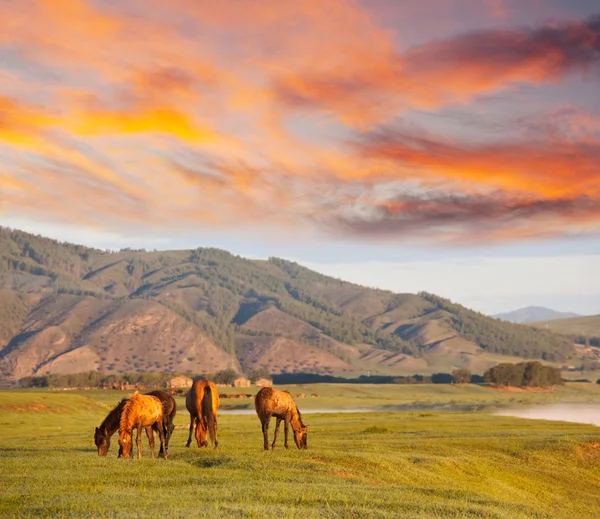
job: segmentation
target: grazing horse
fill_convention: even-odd
[[[286,391],[282,391],[269,387],[264,387],[255,395],[255,408],[258,416],[261,422],[264,439],[264,449],[269,450],[268,435],[268,429],[271,416],[275,416],[277,420],[272,444],[271,448],[274,449],[281,422],[283,419],[285,438],[284,445],[287,450],[288,446],[288,430],[290,423],[294,433],[294,441],[299,449],[307,449],[307,436],[308,426],[303,425],[301,415],[291,395]]]
[[[110,448],[110,440],[112,436],[118,429],[121,416],[124,407],[128,399],[123,398],[115,408],[111,410],[99,427],[95,427],[94,441],[100,456],[105,456]],[[172,396],[164,391],[159,390],[146,393],[160,399],[163,405],[163,415],[166,439],[166,445],[168,450],[169,441],[174,429],[173,419],[176,413],[176,404]],[[154,434],[146,427],[146,433],[150,442],[150,435]],[[158,455],[162,455],[162,444]],[[119,458],[122,453],[121,449],[119,449]],[[157,431],[159,427],[154,427]]]
[[[165,446],[168,451],[169,441],[175,427],[173,422],[176,414],[176,403],[173,397],[165,391],[159,390],[148,392],[146,395],[155,396],[161,401],[163,408],[163,425],[165,436]],[[161,443],[161,447],[159,451],[159,456],[163,454],[163,447]]]
[[[207,433],[216,449],[218,445],[217,430],[217,414],[220,404],[218,391],[215,385],[212,381],[202,380],[197,380],[193,385],[186,395],[186,407],[190,415],[189,436],[185,447],[190,447],[192,437],[192,433],[195,423],[195,437],[199,448],[200,447],[208,446]]]
[[[161,400],[155,396],[151,395],[141,395],[136,391],[125,405],[124,405],[120,420],[119,431],[119,443],[121,447],[120,457],[126,458],[130,455],[132,448],[132,439],[133,429],[137,428],[137,434],[136,438],[138,459],[141,459],[141,429],[151,427],[157,425],[162,448],[163,456],[167,460],[166,438],[163,417],[163,406]],[[149,440],[153,459],[155,457],[154,448],[154,435],[150,428]]]

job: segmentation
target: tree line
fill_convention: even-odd
[[[356,384],[479,384],[486,383],[498,386],[531,387],[548,387],[565,384],[559,370],[536,361],[515,364],[507,363],[499,364],[487,370],[483,375],[473,374],[466,368],[457,369],[450,373],[435,373],[430,376],[417,374],[410,376],[376,375],[371,376],[363,375],[352,378],[306,373],[284,373],[271,375],[265,367],[249,371],[245,376],[253,383],[263,378],[272,380],[276,384],[284,385],[289,384],[333,383]],[[21,387],[27,388],[42,387],[56,388],[75,387],[101,387],[114,384],[137,384],[154,387],[164,387],[170,379],[178,375],[186,375],[193,379],[208,379],[220,384],[231,384],[242,375],[231,368],[214,373],[193,374],[189,372],[183,373],[157,373],[153,372],[139,373],[107,374],[94,371],[70,374],[52,374],[41,376],[30,376],[21,378],[19,382]]]
[[[207,379],[219,384],[231,384],[242,375],[231,368],[214,373],[207,373],[197,374],[189,372],[181,373],[172,373],[140,372],[117,374],[106,374],[102,372],[92,371],[69,374],[51,374],[40,376],[29,376],[19,379],[19,385],[24,388],[75,388],[82,387],[101,388],[107,385],[118,385],[122,384],[133,385],[137,384],[149,387],[165,387],[168,381],[178,375],[184,375],[194,379]],[[246,377],[253,383],[260,379],[272,379],[270,373],[264,368],[248,371]]]
[[[487,370],[484,374],[484,380],[488,383],[498,386],[506,387],[510,386],[517,387],[540,387],[545,388],[565,384],[559,369],[550,366],[544,365],[537,361],[514,363],[501,363]]]
[[[531,358],[537,358],[549,361],[564,361],[574,350],[572,341],[568,337],[560,335],[544,329],[540,329],[525,325],[511,323],[497,319],[494,319],[454,303],[447,299],[423,291],[419,295],[440,309],[450,313],[449,323],[456,332],[466,339],[475,343],[483,349],[487,351],[504,355]]]

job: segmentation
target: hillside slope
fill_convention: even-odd
[[[531,325],[542,329],[546,329],[554,332],[566,335],[583,344],[586,340],[595,346],[600,346],[600,315],[589,316],[563,319],[533,322]]]
[[[540,321],[547,321],[557,319],[563,319],[575,317],[582,317],[578,314],[570,312],[560,312],[545,307],[537,306],[529,306],[527,307],[508,312],[493,315],[492,317],[514,323],[530,323]]]
[[[110,252],[59,242],[18,231],[0,228],[0,375],[11,380],[26,375],[99,369],[108,372],[139,371],[190,371],[199,373],[231,368],[242,371],[264,366],[272,372],[307,372],[356,375],[365,373],[404,374],[446,371],[465,366],[480,372],[508,356],[562,361],[574,353],[571,341],[552,332],[495,320],[431,294],[399,294],[362,287],[313,272],[297,264],[280,259],[248,260],[217,249],[162,251],[125,250]]]

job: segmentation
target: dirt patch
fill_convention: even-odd
[[[357,477],[357,475],[353,473],[345,471],[336,471],[335,474],[336,476],[343,477]]]
[[[553,388],[547,388],[527,387],[525,388],[509,386],[504,387],[496,386],[490,386],[490,388],[495,390],[504,392],[521,393],[538,393],[553,392]]]
[[[580,459],[587,462],[596,462],[600,457],[600,442],[588,442],[590,443],[585,443],[575,448],[575,455]]]
[[[5,405],[0,407],[0,409],[6,410],[17,411],[52,411],[53,409],[41,403],[33,402],[28,403],[16,405]]]
[[[462,471],[462,469],[461,465],[454,461],[450,460],[443,460],[443,464],[449,467],[457,470]]]

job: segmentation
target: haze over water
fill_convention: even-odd
[[[600,404],[554,404],[548,405],[528,407],[510,408],[499,410],[495,414],[503,416],[510,416],[522,418],[552,420],[590,424],[600,426]]]

